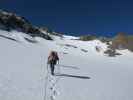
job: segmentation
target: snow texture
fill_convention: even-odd
[[[12,31],[13,32],[0,31],[0,48],[1,46],[0,55],[0,100],[133,100],[133,85],[132,87],[133,81],[133,64],[132,60],[133,58],[133,54],[127,50],[123,50],[117,51],[123,54],[116,57],[107,57],[103,52],[107,49],[107,45],[97,40],[86,42],[78,40],[73,40],[78,37],[66,36],[62,39],[57,36],[52,36],[55,41],[49,41],[38,37],[32,38],[25,34],[20,32]],[[51,50],[55,50],[59,53],[60,61],[56,68],[55,72],[58,73],[87,76],[92,78],[87,80],[70,77],[51,76],[49,71],[49,67],[47,65],[47,59],[48,55]],[[37,41],[37,43],[31,43],[25,40],[25,37]],[[95,47],[96,45],[100,46],[100,52],[95,51]]]

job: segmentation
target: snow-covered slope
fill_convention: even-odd
[[[0,48],[1,46],[0,56],[0,100],[133,100],[133,90],[132,86],[133,82],[133,70],[132,66],[133,64],[132,60],[133,58],[133,54],[127,50],[119,51],[122,55],[115,57],[109,57],[103,54],[107,47],[107,45],[97,40],[86,42],[81,41],[77,40],[73,40],[77,37],[65,36],[63,38],[56,36],[51,37],[55,40],[53,41],[46,40],[38,37],[34,38],[28,37],[30,36],[23,34],[25,33],[17,32],[13,31],[9,33],[5,31],[0,31]],[[82,76],[87,76],[91,79],[83,79],[71,77],[57,76],[52,76],[48,73],[47,68],[47,56],[51,50],[56,50],[59,54],[60,60],[60,64],[56,66],[56,73],[59,73]],[[96,45],[100,46],[100,52],[96,52],[95,47]],[[25,38],[36,41],[34,44],[25,40]]]

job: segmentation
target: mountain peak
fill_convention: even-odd
[[[45,34],[39,30],[39,28],[33,25],[25,18],[18,15],[14,13],[9,12],[4,10],[0,10],[0,29],[8,31],[15,30],[26,33],[27,34],[33,37],[40,37],[50,40],[52,40],[51,37],[46,34]]]

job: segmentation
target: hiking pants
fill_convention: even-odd
[[[50,64],[51,74],[54,75],[55,63],[54,62],[50,62]]]

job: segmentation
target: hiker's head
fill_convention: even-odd
[[[55,51],[51,51],[50,54],[50,56],[57,56],[57,52]]]

